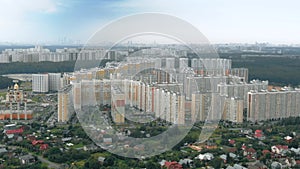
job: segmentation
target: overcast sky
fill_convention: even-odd
[[[29,43],[50,42],[54,43],[64,37],[74,40],[79,40],[83,43],[96,31],[103,26],[108,23],[123,16],[146,12],[158,12],[173,15],[185,20],[197,27],[212,43],[227,43],[231,42],[252,43],[259,42],[282,43],[289,44],[293,43],[300,44],[300,1],[296,0],[185,0],[113,0],[20,0],[0,0],[0,42],[20,42]]]

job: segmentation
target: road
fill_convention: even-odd
[[[61,165],[50,161],[46,159],[41,156],[37,155],[34,156],[37,156],[38,160],[44,163],[48,164],[48,168],[55,169],[60,169],[63,167]],[[34,154],[28,153],[32,155]]]
[[[34,154],[30,152],[27,153],[33,156],[35,156],[39,159],[38,160],[44,163],[48,164],[48,168],[55,169],[61,169],[65,168],[61,165],[57,163],[52,162],[43,157],[39,155]],[[23,149],[22,147],[16,146],[7,146],[10,148],[19,148]]]

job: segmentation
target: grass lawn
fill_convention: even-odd
[[[87,160],[83,160],[75,162],[75,166],[79,167],[83,167],[86,161]]]
[[[33,102],[41,102],[41,98],[38,96],[33,96],[35,97],[31,98]]]
[[[279,136],[271,136],[272,139],[277,140],[281,140],[283,138]]]
[[[221,139],[217,139],[219,140],[216,140],[216,144],[219,145],[220,145],[222,140]]]
[[[75,145],[72,147],[76,149],[77,148],[82,148],[84,146],[82,142],[80,143]]]
[[[111,154],[107,152],[102,152],[104,153],[95,153],[90,156],[92,156],[96,158],[101,157],[99,156],[103,157],[107,157],[112,155]]]
[[[249,139],[245,137],[240,137],[233,139],[238,142],[244,143],[249,141]]]
[[[64,130],[64,128],[53,128],[55,129],[51,129],[51,134],[57,135],[58,134],[62,134],[62,130]]]
[[[5,100],[6,97],[6,92],[0,92],[0,98],[2,96]]]

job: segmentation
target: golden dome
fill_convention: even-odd
[[[17,84],[14,85],[14,90],[18,90],[19,89],[19,85]]]

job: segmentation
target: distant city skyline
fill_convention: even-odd
[[[90,0],[81,1],[77,0],[46,0],[42,1],[36,0],[30,0],[26,1],[18,0],[0,0],[0,42],[38,44],[84,44],[90,36],[102,27],[112,21],[125,16],[140,13],[149,12],[153,12],[169,14],[185,20],[196,27],[208,38],[211,43],[253,43],[257,42],[262,43],[267,42],[275,44],[300,44],[300,36],[299,32],[300,28],[300,13],[297,8],[300,4],[300,2],[295,0],[280,1],[278,0],[267,0],[263,1],[255,0],[247,0],[243,1],[233,0],[214,0],[210,1],[196,0],[182,1],[176,0],[172,1],[146,0],[135,1],[131,0],[119,0],[115,1],[103,0],[96,1]]]

